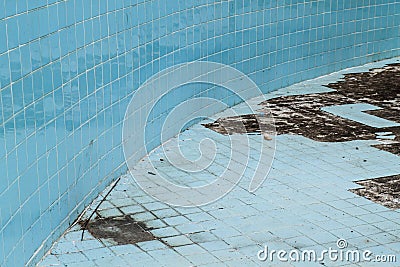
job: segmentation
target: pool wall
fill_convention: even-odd
[[[265,93],[301,81],[349,67],[400,55],[400,2],[389,0],[322,1],[318,0],[256,0],[252,1],[242,0],[177,0],[173,1],[161,0],[46,0],[0,0],[0,237],[0,266],[13,266],[34,265],[52,244],[94,198],[115,178],[126,172],[121,143],[123,117],[130,99],[139,85],[159,71],[177,64],[197,60],[212,61],[227,64],[249,75]],[[209,86],[198,86],[188,91],[166,95],[161,106],[155,109],[148,123],[148,149],[159,146],[159,118],[181,101],[207,93]],[[239,101],[234,97],[213,91],[212,96],[232,105]]]

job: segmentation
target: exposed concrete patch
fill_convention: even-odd
[[[400,156],[400,143],[389,143],[391,144],[386,144],[374,145],[374,147],[375,147],[382,150],[389,152],[396,155]]]
[[[254,114],[246,114],[248,115],[235,116],[231,117],[221,118],[212,123],[202,124],[202,125],[219,133],[224,135],[239,134],[259,134],[266,129],[272,130],[271,127],[271,123],[266,122],[266,119],[262,116]]]
[[[400,208],[400,174],[395,176],[391,176],[372,179],[357,181],[356,183],[364,187],[363,188],[351,189],[350,191],[388,208],[395,209]]]
[[[388,131],[393,133],[395,141],[400,141],[400,127],[376,128],[344,118],[336,116],[320,109],[327,106],[363,103],[371,104],[383,109],[366,111],[365,113],[396,122],[400,122],[398,115],[400,111],[400,63],[388,65],[380,69],[373,69],[369,72],[344,74],[344,79],[326,86],[336,91],[315,94],[284,96],[271,99],[259,104],[265,107],[259,111],[264,112],[270,110],[275,120],[275,126],[278,134],[291,134],[302,135],[313,140],[323,142],[340,142],[358,140],[372,140],[376,138],[377,132]],[[245,133],[260,133],[259,128],[256,124],[257,120],[267,128],[270,123],[265,121],[265,117],[250,114],[235,117],[221,118],[212,123],[204,124],[204,126],[222,134]],[[235,127],[237,123],[245,125],[246,131],[242,131],[243,127]]]

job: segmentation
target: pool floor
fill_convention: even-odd
[[[349,125],[361,125],[358,135],[332,134],[322,130],[320,134],[302,129],[293,130],[296,120],[291,124],[275,113],[277,132],[275,157],[268,177],[256,192],[248,192],[251,175],[246,171],[240,182],[224,197],[207,205],[187,208],[170,206],[155,200],[140,189],[130,175],[123,176],[116,187],[101,205],[91,221],[82,241],[82,225],[110,188],[106,189],[83,215],[78,223],[70,228],[54,245],[38,266],[241,266],[389,266],[400,266],[400,216],[398,186],[381,186],[378,178],[389,177],[398,184],[400,171],[400,158],[391,147],[398,142],[396,121],[365,113],[373,104],[376,108],[378,103],[363,103],[362,97],[348,103],[329,103],[318,108],[324,117],[340,117],[340,126],[347,121]],[[236,167],[245,163],[229,158],[227,143],[230,137],[198,124],[168,142],[164,148],[172,148],[179,144],[182,152],[187,158],[194,160],[199,157],[199,141],[208,138],[213,140],[219,149],[212,166],[201,172],[192,173],[179,170],[170,164],[162,148],[155,149],[135,167],[137,174],[154,175],[147,170],[150,163],[173,182],[185,186],[203,186],[215,180],[229,160],[234,161]],[[266,107],[260,103],[265,97],[273,108],[279,108],[279,98],[293,101],[312,96],[314,100],[338,90],[322,86],[343,80],[345,73],[367,72],[373,68],[381,68],[390,63],[398,63],[400,59],[392,59],[346,70],[278,90],[247,102],[260,110]],[[128,230],[145,232],[145,240],[125,237],[123,233]],[[352,252],[367,253],[369,261],[353,258]],[[245,104],[234,107],[238,114],[246,115]],[[308,259],[310,251],[314,251],[318,257]],[[225,118],[227,113],[219,113],[214,118]],[[322,129],[324,123],[318,120],[315,125]],[[337,250],[337,255],[329,255],[329,250]],[[324,250],[328,251],[323,258],[318,259]],[[374,193],[384,195],[373,199]],[[213,119],[202,123],[213,123]],[[207,147],[201,152],[207,154]],[[121,233],[113,235],[109,232]]]

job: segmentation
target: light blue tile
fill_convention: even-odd
[[[64,254],[57,256],[58,260],[63,264],[65,265],[80,264],[78,263],[83,262],[87,261],[87,259],[82,253],[72,253],[68,254]]]
[[[103,247],[103,244],[99,241],[95,239],[87,239],[87,232],[85,235],[85,239],[81,242],[79,242],[77,243],[77,247],[82,251],[83,251],[100,248]]]
[[[60,265],[61,263],[57,258],[57,257],[53,255],[49,255],[40,262],[39,261],[38,266],[43,267],[45,267],[55,265]]]
[[[88,259],[93,261],[97,259],[112,257],[115,257],[115,255],[111,249],[103,247],[101,248],[97,248],[89,250],[85,250],[83,253],[85,254]]]
[[[180,234],[175,228],[171,227],[164,227],[166,228],[161,228],[153,230],[151,230],[151,233],[156,236],[159,237],[167,237],[176,236]]]
[[[186,258],[195,265],[197,266],[200,265],[214,265],[214,263],[218,263],[219,261],[217,258],[209,254],[193,254],[195,255],[190,255]]]
[[[148,241],[137,243],[137,246],[143,250],[145,251],[149,251],[163,249],[167,247],[162,243],[162,242],[154,240],[155,241]]]
[[[181,246],[175,248],[176,251],[180,254],[184,256],[190,255],[201,254],[206,252],[206,250],[205,250],[196,244],[191,245]]]
[[[125,245],[122,245],[110,247],[110,248],[117,256],[121,255],[132,254],[138,253],[142,253],[144,252],[137,247],[133,245],[129,244]]]
[[[163,238],[163,241],[167,243],[169,246],[173,246],[174,247],[188,245],[193,243],[190,239],[183,235],[179,236],[177,236],[171,237]]]
[[[208,251],[212,251],[225,250],[230,248],[230,247],[226,242],[222,241],[211,241],[209,242],[201,243],[200,245],[205,249]]]
[[[93,266],[111,266],[122,267],[127,266],[127,264],[123,259],[111,257],[107,257],[105,258],[100,258],[93,261],[95,262],[88,262],[90,267],[90,264],[93,264]],[[82,265],[82,267],[86,266],[88,265]]]
[[[126,262],[132,265],[133,266],[137,265],[138,266],[156,266],[156,261],[154,261],[154,259],[146,253],[142,252],[144,253],[131,254],[123,255],[121,258]],[[159,265],[158,261],[157,264],[158,265]]]
[[[365,113],[363,111],[380,109],[381,108],[368,104],[363,104],[349,104],[338,106],[323,107],[322,110],[344,118],[359,122],[366,125],[377,128],[394,127],[399,126],[400,124],[381,118]]]

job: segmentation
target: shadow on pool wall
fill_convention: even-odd
[[[121,142],[123,117],[130,99],[140,84],[157,72],[174,65],[195,60],[213,61],[230,65],[249,75],[264,92],[271,91],[304,80],[356,65],[400,55],[400,37],[398,26],[400,19],[400,3],[389,0],[363,1],[300,1],[192,0],[169,1],[163,0],[88,1],[78,0],[48,0],[46,6],[40,1],[0,1],[0,166],[0,266],[34,265],[52,244],[94,198],[114,179],[127,170],[123,157]],[[190,95],[173,94],[164,98],[164,108],[156,109],[148,124],[151,129],[158,129],[159,118],[165,115],[177,101],[204,94],[207,90],[216,90],[208,86],[201,86]],[[234,96],[212,92],[214,97],[221,98],[231,106],[238,101]],[[159,145],[156,132],[151,135],[149,150]]]

